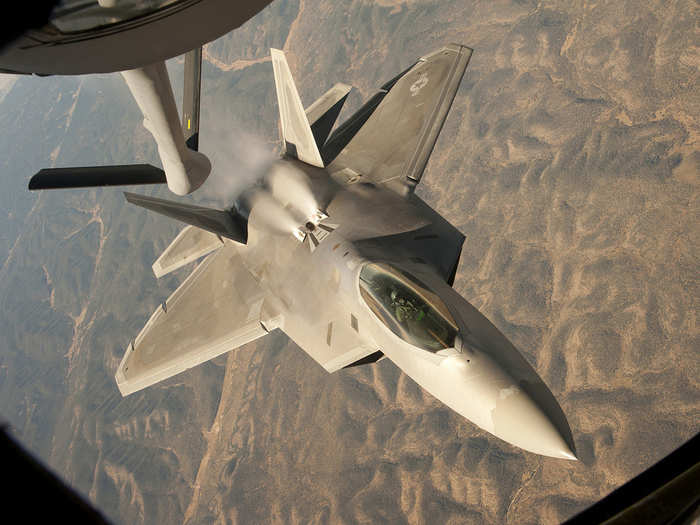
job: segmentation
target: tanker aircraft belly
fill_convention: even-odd
[[[283,156],[269,168],[263,183],[252,187],[226,210],[214,210],[128,194],[128,201],[190,224],[153,266],[159,276],[197,257],[207,256],[165,303],[158,308],[136,339],[130,343],[115,377],[121,393],[127,395],[279,329],[329,372],[388,358],[426,390],[473,423],[512,444],[538,454],[575,460],[572,434],[560,406],[540,377],[502,333],[451,287],[465,237],[414,193],[473,51],[461,45],[449,45],[418,60],[413,66],[384,85],[361,109],[330,133],[349,88],[340,83],[304,111],[282,51],[272,51],[282,123]]]

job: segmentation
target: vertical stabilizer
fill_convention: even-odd
[[[305,110],[306,115],[311,127],[312,133],[318,148],[322,150],[323,146],[327,139],[334,125],[346,99],[352,87],[341,83],[337,83]]]
[[[271,53],[281,122],[282,137],[286,153],[291,155],[308,164],[319,167],[324,167],[322,159],[294,82],[284,54],[281,50],[271,49]]]

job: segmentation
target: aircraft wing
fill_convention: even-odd
[[[156,310],[134,341],[129,345],[116,374],[116,380],[120,391],[124,396],[163,380],[254,340],[268,333],[260,323],[260,311],[264,297],[255,279],[241,263],[233,244],[229,242],[203,261],[161,307]]]
[[[386,183],[396,179],[406,179],[413,185],[419,182],[472,54],[472,50],[463,46],[451,44],[421,59],[406,72],[383,86],[384,90],[388,91],[379,104],[359,130],[328,167],[338,181],[348,183],[359,182]],[[331,135],[330,142],[335,140]]]

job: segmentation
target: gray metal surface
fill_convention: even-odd
[[[182,127],[185,143],[192,150],[197,151],[199,142],[200,97],[201,89],[201,80],[202,48],[198,47],[185,54]]]
[[[166,176],[163,170],[149,164],[135,164],[133,165],[123,165],[78,167],[48,168],[42,169],[31,178],[28,185],[28,190],[60,189],[69,188],[98,187],[123,185],[166,184]]]
[[[224,242],[219,235],[191,226],[186,226],[176,237],[161,255],[154,263],[152,267],[155,275],[159,278],[223,246]]]
[[[174,219],[197,227],[215,234],[223,236],[238,242],[245,243],[247,239],[247,226],[244,218],[232,212],[211,209],[199,206],[181,203],[125,192],[124,194],[128,202]]]
[[[419,181],[472,53],[471,49],[457,45],[450,45],[422,58],[392,85],[388,82],[389,92],[359,131],[329,166],[331,173],[340,173],[345,169],[351,169],[359,175],[359,180],[378,184],[392,181],[413,186]]]
[[[207,178],[211,170],[210,160],[201,153],[188,148],[181,128],[181,124],[165,62],[157,62],[137,69],[122,71],[122,75],[144,116],[144,126],[153,135],[158,147],[158,151],[166,176],[168,187],[175,194],[184,195],[196,190]]]
[[[262,336],[267,333],[260,323],[260,312],[263,296],[257,284],[240,262],[233,244],[229,244],[207,257],[167,300],[164,305],[155,311],[143,329],[128,348],[116,374],[117,384],[123,396],[163,380]]]
[[[313,136],[319,150],[321,150],[335,123],[349,92],[353,88],[345,84],[337,83],[305,110],[308,121],[310,123]]]
[[[122,71],[141,67],[183,54],[238,27],[268,5],[271,0],[247,0],[243,2],[233,2],[229,0],[177,0],[160,9],[116,23],[98,26],[76,31],[62,31],[52,24],[37,30],[30,30],[0,53],[0,69],[7,72],[68,75]]]
[[[199,319],[204,311],[216,318],[199,325],[183,314],[187,324],[157,311],[135,343],[135,356],[143,346],[152,348],[149,359],[139,363],[149,381],[194,360],[219,355],[209,346],[210,334],[225,332],[227,345],[256,335],[247,323],[256,313],[262,330],[280,329],[328,372],[332,372],[358,362],[372,362],[384,355],[428,392],[478,426],[508,442],[535,453],[565,459],[575,459],[573,440],[567,421],[551,391],[505,336],[448,284],[454,276],[464,236],[414,194],[393,183],[399,179],[408,190],[417,182],[435,141],[471,51],[460,46],[448,46],[424,58],[402,76],[387,84],[389,93],[329,169],[322,169],[287,154],[273,166],[264,181],[270,192],[247,207],[247,244],[228,244],[205,260],[220,264],[200,288],[196,278],[186,281],[193,291],[179,294],[192,300],[180,307]],[[311,132],[283,58],[278,51],[275,69],[285,138],[313,142]],[[168,349],[173,337],[184,330],[187,342],[203,337],[203,344],[188,344],[199,349],[182,357]],[[264,296],[258,309],[241,311],[241,301]],[[369,268],[375,276],[360,283],[361,273]],[[211,290],[217,277],[226,291]],[[233,337],[225,330],[233,325],[237,331]],[[234,322],[221,311],[233,313]]]
[[[323,162],[312,132],[308,120],[292,78],[284,53],[276,49],[272,49],[271,53],[274,73],[275,83],[280,115],[282,137],[288,153],[302,161],[314,166],[323,167]]]

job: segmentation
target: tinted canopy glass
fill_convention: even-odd
[[[394,333],[408,343],[427,350],[436,351],[453,347],[458,330],[455,322],[442,300],[417,279],[388,265],[379,263],[369,263],[364,266],[360,274],[360,291],[364,300],[374,314]]]

